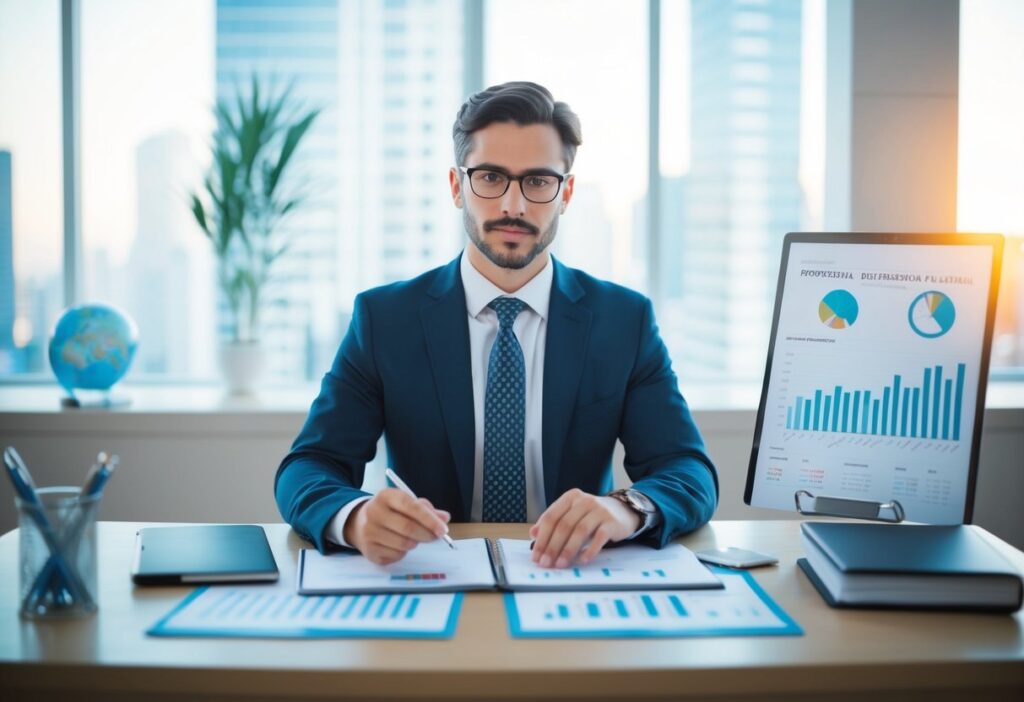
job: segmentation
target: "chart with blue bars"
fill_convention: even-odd
[[[369,595],[299,596],[290,588],[275,585],[246,587],[207,587],[196,591],[150,630],[149,634],[165,636],[257,636],[300,638],[365,636],[372,637],[442,637],[451,635],[462,595],[453,594],[416,594],[402,593]]]
[[[966,364],[957,362],[956,367],[939,365],[925,368],[911,379],[895,373],[890,383],[876,388],[852,388],[842,385],[813,389],[796,397],[786,410],[786,430],[809,432],[837,433],[953,441],[961,441]]]
[[[569,568],[571,569],[558,570],[546,569],[539,572],[526,573],[529,580],[541,582],[552,580],[563,580],[582,579],[586,577],[580,568]],[[667,574],[663,569],[639,570],[640,577],[655,580],[667,578]],[[623,569],[613,568],[600,568],[597,572],[601,577],[610,578],[616,577],[616,573],[621,573]]]
[[[505,600],[511,634],[516,637],[629,636],[697,636],[742,634],[800,634],[800,628],[760,588],[750,574],[715,569],[725,588],[720,590],[606,591],[582,592],[519,592],[507,594]]]

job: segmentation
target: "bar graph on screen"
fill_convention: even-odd
[[[852,388],[839,384],[826,388],[817,388],[797,396],[786,408],[786,430],[929,439],[947,441],[960,441],[964,406],[964,386],[966,363],[956,363],[955,370],[939,365],[925,368],[910,384],[901,374],[892,374],[892,382],[880,388]]]
[[[743,501],[754,506],[793,510],[798,492],[878,504],[898,500],[908,521],[952,525],[969,521],[973,503],[1002,237],[985,235],[837,234],[791,233],[785,236],[771,340]]]

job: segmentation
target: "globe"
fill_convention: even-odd
[[[49,345],[49,360],[58,382],[73,398],[76,390],[108,390],[125,375],[130,366],[138,344],[138,331],[135,323],[127,314],[113,306],[105,304],[83,304],[66,309],[56,324]]]

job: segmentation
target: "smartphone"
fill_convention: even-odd
[[[695,554],[700,561],[729,567],[744,569],[759,566],[778,564],[778,558],[772,555],[742,548],[728,547],[700,551]]]

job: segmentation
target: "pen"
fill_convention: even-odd
[[[386,468],[385,473],[386,477],[399,489],[406,494],[414,499],[418,499],[416,495],[398,476],[391,468]],[[444,533],[441,538],[453,549],[456,549],[455,544],[447,533]]]
[[[119,462],[119,457],[102,451],[98,455],[95,463],[87,474],[81,493],[85,498],[99,498],[102,494],[103,489]],[[58,568],[57,555],[51,554],[43,568],[38,575],[30,592],[31,597],[41,597],[54,576],[54,571]],[[65,553],[69,543],[76,538],[89,517],[88,511],[81,510],[58,539],[61,554]]]
[[[14,447],[7,447],[3,453],[3,460],[16,493],[27,505],[26,512],[35,524],[51,555],[47,562],[52,562],[58,574],[57,593],[66,590],[72,597],[89,607],[93,606],[93,600],[81,579],[75,571],[71,569],[64,557],[59,538],[49,521],[36,491],[35,485],[26,465]],[[35,582],[26,599],[35,598]]]

